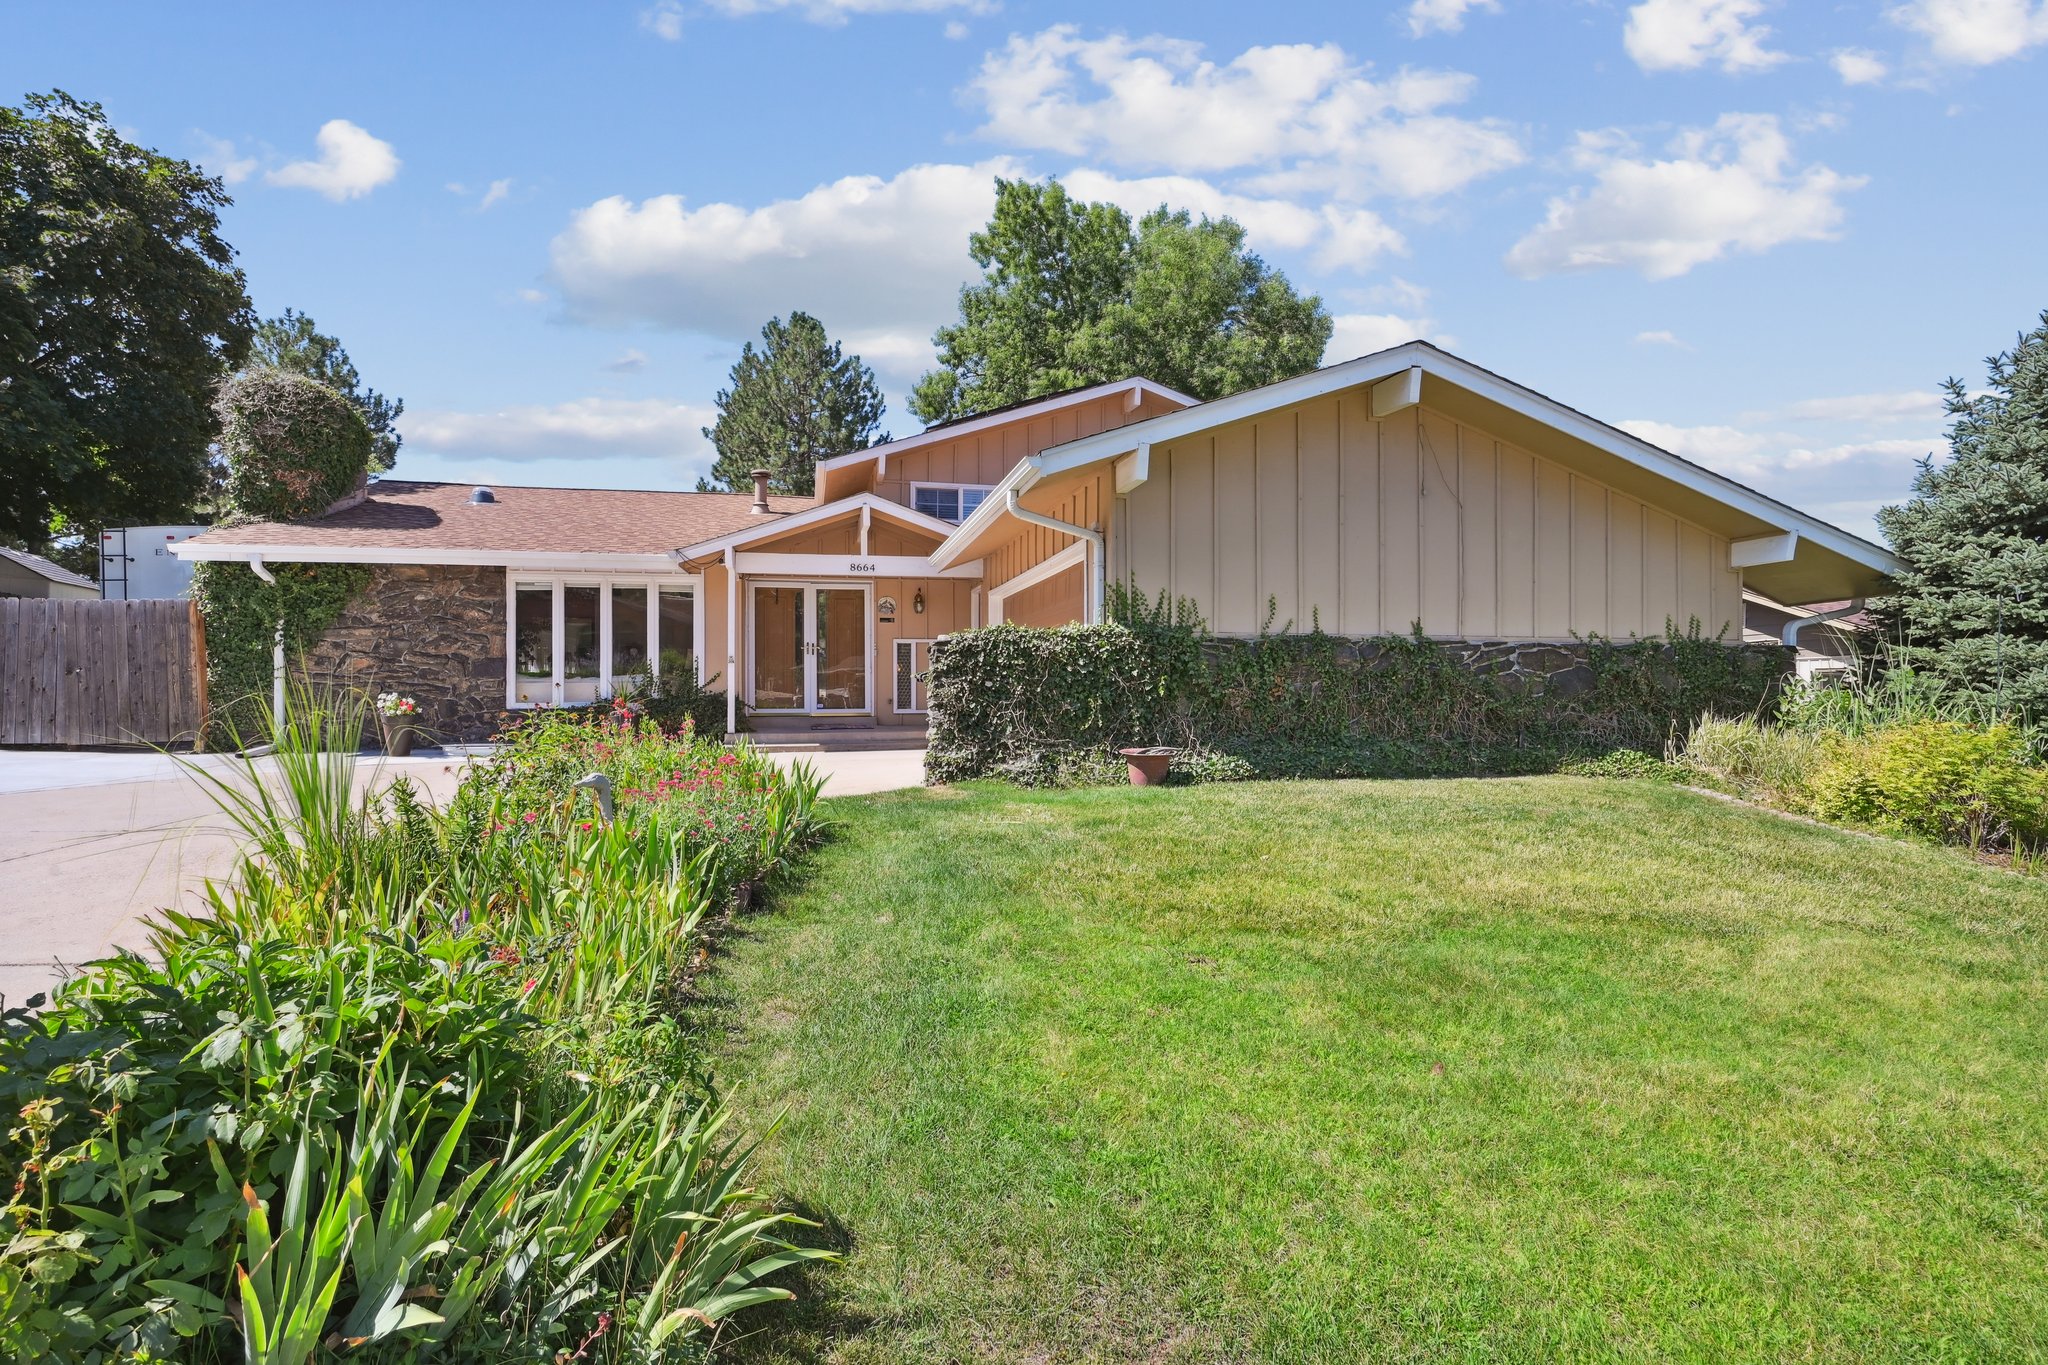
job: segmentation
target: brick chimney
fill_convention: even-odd
[[[754,483],[754,498],[750,511],[755,514],[767,514],[770,510],[768,499],[768,486],[772,471],[765,469],[756,469],[750,472]]]

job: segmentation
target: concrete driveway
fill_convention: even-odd
[[[116,946],[145,947],[144,918],[161,907],[197,908],[204,880],[223,877],[231,865],[238,844],[202,782],[176,759],[150,754],[0,750],[0,1001],[15,1006],[60,978],[65,968],[108,955]],[[854,795],[922,784],[924,755],[919,749],[774,755],[780,763],[806,762],[825,776],[828,796]],[[453,794],[464,758],[434,758],[359,762],[358,783],[366,789],[404,773],[438,801]],[[200,756],[191,761],[213,772],[230,772],[238,761],[225,756]]]

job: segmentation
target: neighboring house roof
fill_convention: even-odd
[[[372,483],[363,502],[335,513],[293,522],[268,522],[219,528],[176,545],[173,552],[188,559],[247,559],[252,553],[280,561],[517,564],[578,557],[602,564],[660,557],[671,562],[677,547],[746,528],[770,525],[816,506],[811,497],[770,495],[768,515],[753,513],[751,493],[705,493],[490,485],[493,502],[471,502],[472,484],[384,480]]]
[[[1745,574],[1785,601],[1840,596],[1872,590],[1903,566],[1891,552],[1423,341],[1412,341],[1370,355],[1049,448],[1020,462],[932,556],[940,566],[984,552],[1006,513],[1009,494],[1023,495],[1041,480],[1339,391],[1407,376],[1413,390],[1394,403],[1397,410],[1419,403],[1442,410],[1503,438],[1543,453],[1737,541],[1755,540],[1759,557],[1785,550],[1784,558],[1744,560]],[[1764,544],[1790,534],[1790,543]]]
[[[68,586],[97,590],[99,585],[92,579],[69,570],[43,557],[24,551],[0,546],[0,556],[50,581]]]

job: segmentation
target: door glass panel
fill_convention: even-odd
[[[859,589],[818,588],[816,592],[815,641],[817,645],[817,710],[860,710],[866,707],[866,593]]]
[[[610,670],[615,688],[625,679],[642,676],[648,671],[647,630],[648,626],[648,593],[645,587],[615,587],[611,591],[612,627],[612,661]]]
[[[515,593],[514,637],[515,647],[516,699],[523,703],[553,702],[553,588],[551,584],[518,584]]]
[[[758,710],[800,710],[805,708],[805,643],[802,627],[805,590],[799,587],[756,585],[753,589],[753,612],[755,677],[753,706]]]
[[[693,657],[695,648],[694,615],[694,592],[688,588],[665,588],[660,592],[657,648],[659,657],[673,653],[688,658]]]
[[[563,702],[571,705],[593,701],[597,698],[600,655],[599,612],[600,588],[596,585],[571,585],[563,588]]]

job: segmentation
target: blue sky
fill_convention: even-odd
[[[623,4],[184,6],[9,3],[0,99],[55,87],[101,102],[126,134],[226,177],[237,201],[226,218],[261,313],[300,307],[342,338],[369,383],[407,401],[399,476],[626,487],[689,487],[711,458],[699,431],[740,345],[770,316],[805,308],[879,370],[898,436],[918,428],[900,402],[971,269],[965,236],[986,218],[995,174],[1061,174],[1075,191],[1141,211],[1160,202],[1239,217],[1257,249],[1340,318],[1331,361],[1418,335],[1853,529],[1906,490],[1914,457],[1941,448],[1940,379],[1981,380],[1981,362],[2048,306],[2047,195],[2034,134],[2048,108],[2048,0],[1647,0],[1433,0],[1315,5],[1066,4],[1010,0],[635,0]]]

